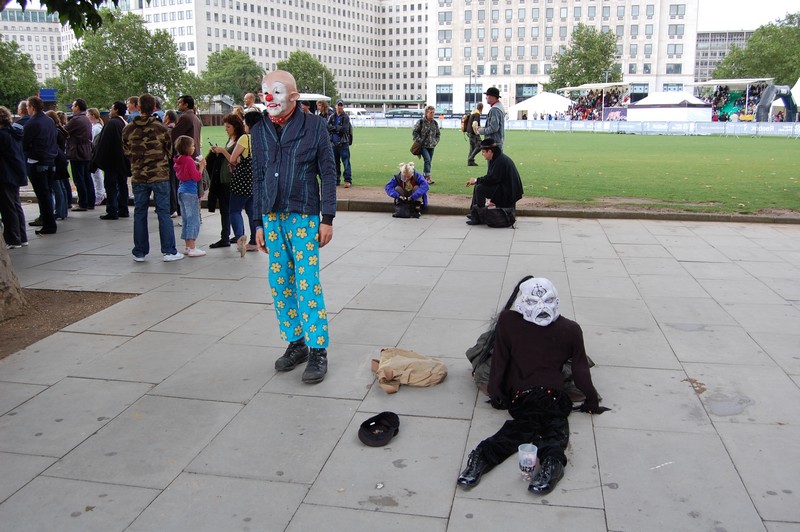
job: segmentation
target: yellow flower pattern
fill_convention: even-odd
[[[266,246],[271,259],[268,268],[268,274],[275,311],[277,316],[282,340],[304,337],[309,345],[319,347],[328,347],[328,325],[322,287],[319,281],[318,227],[319,223],[319,215],[280,212],[269,214],[263,217],[264,229],[267,239]]]

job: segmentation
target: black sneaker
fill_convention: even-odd
[[[309,355],[309,350],[305,343],[304,339],[301,339],[290,343],[283,355],[275,361],[275,369],[278,371],[289,371],[293,369],[298,365],[306,361]]]
[[[529,485],[528,490],[534,493],[541,494],[546,494],[551,492],[559,481],[564,475],[564,466],[559,460],[553,457],[546,457],[541,466],[534,476]]]
[[[327,354],[326,349],[311,349],[308,359],[308,363],[302,376],[302,382],[309,384],[315,384],[321,382],[324,378],[327,372]]]
[[[464,488],[471,488],[478,484],[482,475],[494,468],[486,460],[480,449],[475,449],[470,453],[466,467],[458,478],[457,484]]]
[[[40,218],[36,218],[35,220],[28,222],[28,225],[34,227],[39,227],[43,226],[43,223]]]
[[[106,215],[101,215],[99,218],[102,220],[117,220],[120,218],[116,215],[110,214],[104,214]]]

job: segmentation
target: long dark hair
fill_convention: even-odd
[[[500,313],[511,308],[515,301],[519,292],[521,284],[534,277],[533,275],[527,275],[520,280],[515,287],[515,288],[504,306],[492,319],[489,330],[489,336],[478,358],[480,364],[491,356],[495,341],[496,327]]]

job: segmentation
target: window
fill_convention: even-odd
[[[636,64],[632,63],[631,62],[628,66],[628,74],[636,74],[637,67]]]
[[[553,35],[553,28],[549,26],[545,28],[545,36],[547,39],[551,39]]]
[[[683,84],[681,83],[664,83],[662,88],[664,92],[668,92],[672,91],[679,92],[683,90]]]
[[[517,64],[516,67],[516,74],[519,75],[524,75],[524,65],[522,64]]]
[[[632,38],[634,38],[638,37],[638,28],[639,28],[638,24],[634,24],[630,26],[630,34]]]
[[[472,21],[472,11],[471,11],[467,10],[469,11],[465,11],[465,20],[468,24],[469,23]]]
[[[504,58],[509,59],[511,58],[512,52],[512,47],[510,46],[505,46],[504,49]]]
[[[671,4],[669,7],[669,12],[670,16],[681,16],[685,15],[686,5],[684,4]]]
[[[443,11],[438,13],[438,20],[440,24],[451,24],[452,22],[452,12],[448,11]]]
[[[532,14],[532,19],[535,21],[539,20],[540,10],[539,8],[533,8],[531,12]]]
[[[471,53],[472,48],[470,47],[465,47],[464,50],[464,58],[467,59],[471,59],[472,51]]]
[[[529,73],[533,75],[538,75],[538,64],[531,64],[530,66]]]
[[[552,20],[554,13],[554,9],[552,8],[546,8],[546,13],[545,17],[548,21]]]
[[[503,74],[506,75],[511,75],[511,66],[508,64],[504,64],[503,67]]]
[[[491,18],[492,22],[496,23],[499,22],[499,10],[495,9],[491,10]]]
[[[538,38],[539,36],[539,28],[537,27],[532,27],[531,30],[531,38]]]
[[[668,34],[671,36],[683,36],[684,34],[684,25],[682,24],[670,24],[668,27]]]
[[[616,35],[618,38],[622,38],[624,35],[624,25],[616,25],[615,29]]]
[[[563,7],[559,9],[560,13],[559,14],[561,19],[566,19],[568,15],[568,9],[567,7]]]
[[[519,26],[517,30],[518,39],[520,40],[524,40],[525,34],[525,27],[523,26]]]
[[[683,52],[683,45],[681,44],[668,44],[667,47],[667,51],[668,55],[681,55]]]
[[[576,6],[573,10],[573,14],[575,19],[579,19],[581,16],[581,8],[580,6]]]
[[[596,6],[589,6],[588,9],[588,16],[590,20],[593,20],[595,18],[596,14]]]
[[[631,8],[631,16],[634,17],[638,17],[639,15],[639,5],[632,5]]]
[[[645,34],[647,37],[651,37],[653,34],[653,25],[651,24],[646,24],[645,27]]]
[[[548,63],[544,65],[544,74],[548,75],[550,74],[552,69],[552,65]]]
[[[638,51],[638,44],[630,44],[629,51],[629,53],[631,57],[635,57],[637,55]]]
[[[513,17],[513,10],[511,9],[506,9],[504,13],[505,15],[505,20],[508,24],[509,23],[512,21]]]
[[[652,4],[648,4],[647,6],[646,4],[646,14],[648,18],[650,18],[654,16],[654,7],[656,7]]]
[[[567,27],[565,26],[561,26],[559,29],[559,37],[562,39],[566,39],[567,37]]]
[[[446,66],[439,66],[438,69],[438,74],[441,76],[450,76],[452,71],[452,67],[448,65]]]
[[[452,58],[452,48],[448,47],[444,47],[442,48],[438,48],[438,56],[439,60],[443,60],[448,61]]]
[[[468,28],[464,30],[464,38],[465,42],[470,42],[471,40],[472,30],[469,28]]]
[[[652,54],[652,44],[645,44],[644,47],[644,54],[648,56]]]
[[[531,58],[538,58],[539,52],[539,46],[537,45],[532,45],[530,48],[530,52]]]
[[[525,20],[526,11],[525,8],[519,8],[518,11],[518,19],[520,22],[524,22]]]
[[[509,27],[506,27],[504,31],[504,35],[506,40],[511,40],[513,33],[513,29]]]
[[[610,17],[610,6],[603,6],[602,9],[602,16],[603,18],[607,18]]]
[[[548,60],[552,58],[552,46],[548,45],[546,47],[545,45],[544,55],[545,59],[549,59]]]
[[[666,66],[666,74],[681,74],[682,72],[682,64],[680,63],[667,63]]]
[[[485,11],[483,10],[478,10],[478,22],[484,22],[485,20]]]
[[[651,64],[649,63],[644,63],[643,66],[643,74],[651,74]]]

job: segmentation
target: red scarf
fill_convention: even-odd
[[[284,116],[273,117],[272,115],[269,115],[271,122],[280,126],[283,127],[288,120],[290,119],[294,112],[297,108],[296,104],[290,113]]]

